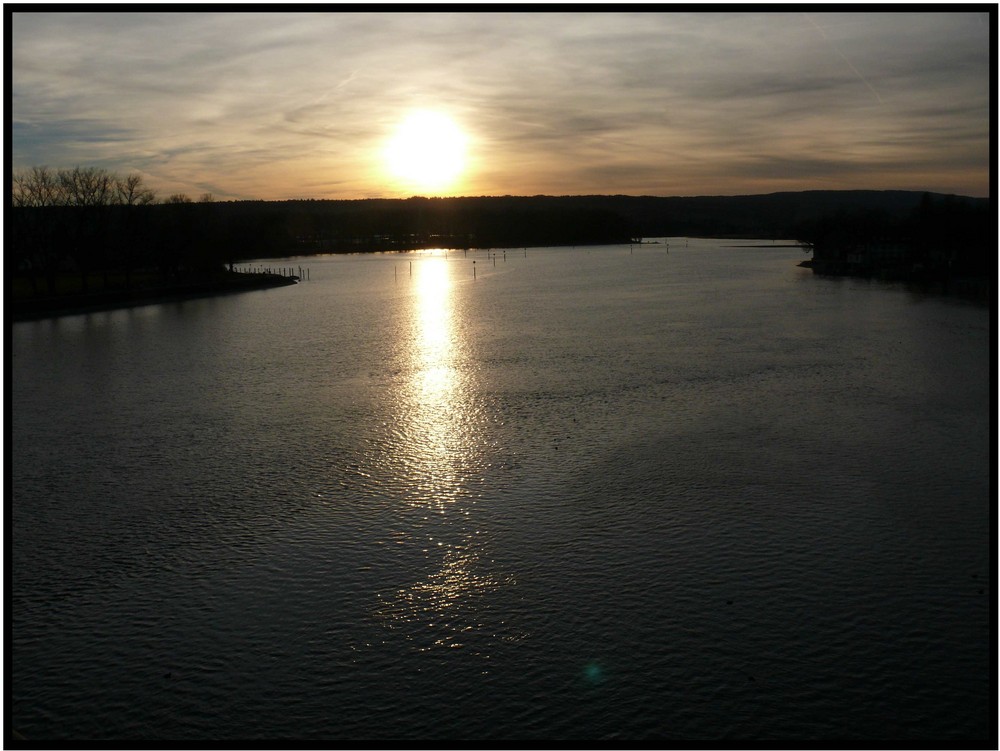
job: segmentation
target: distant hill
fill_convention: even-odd
[[[325,234],[361,236],[364,225],[390,233],[404,231],[422,237],[430,235],[485,245],[566,244],[619,241],[630,238],[662,236],[747,237],[794,238],[799,226],[839,212],[873,211],[899,219],[913,212],[927,193],[918,191],[855,191],[782,192],[762,195],[677,197],[606,195],[576,196],[513,196],[440,198],[374,199],[355,201],[280,201],[302,219],[300,238],[319,227]],[[965,200],[988,206],[988,199],[969,198]],[[928,194],[937,199],[944,194]]]
[[[624,217],[638,236],[735,236],[794,237],[797,228],[818,218],[843,212],[870,211],[883,213],[895,218],[901,218],[917,209],[926,193],[918,191],[889,191],[856,190],[852,191],[823,191],[781,192],[759,195],[729,196],[661,197],[600,196],[576,199],[591,205],[612,209]],[[988,205],[988,199],[967,199],[971,201]],[[943,197],[932,193],[933,198]]]

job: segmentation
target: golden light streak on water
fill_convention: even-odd
[[[479,530],[470,527],[469,510],[475,502],[472,484],[481,468],[476,458],[477,425],[483,417],[470,397],[467,379],[472,377],[457,366],[464,346],[455,319],[453,264],[444,256],[430,255],[414,261],[412,268],[413,287],[409,352],[409,379],[400,401],[399,455],[409,456],[409,463],[402,467],[410,508],[424,513],[428,526],[421,532],[412,532],[405,544],[420,548],[424,565],[414,571],[413,583],[392,592],[379,593],[374,617],[389,630],[404,629],[420,650],[464,647],[471,632],[489,631],[495,624],[485,623],[479,613],[483,596],[510,579],[490,571]]]

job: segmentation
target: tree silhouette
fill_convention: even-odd
[[[62,202],[61,186],[58,174],[46,166],[37,166],[14,174],[12,183],[12,203],[19,211],[13,211],[14,237],[12,257],[14,270],[27,276],[35,294],[39,294],[38,281],[39,274],[45,279],[48,293],[54,295],[57,275],[63,256],[57,239],[56,224],[52,220],[53,208]]]

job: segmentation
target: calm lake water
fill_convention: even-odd
[[[8,723],[30,739],[599,740],[955,740],[996,738],[991,617],[990,310],[864,280],[821,278],[797,266],[803,251],[764,242],[672,239],[668,245],[484,251],[338,256],[274,261],[267,265],[309,268],[310,279],[294,287],[16,324],[12,328],[12,392]]]

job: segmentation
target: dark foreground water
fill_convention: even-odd
[[[996,737],[991,604],[990,311],[867,281],[819,278],[796,266],[802,251],[735,241],[675,240],[657,245],[485,252],[331,257],[275,262],[310,268],[310,281],[290,288],[18,324],[12,330],[12,393],[8,721],[29,739],[692,740],[961,740]]]

